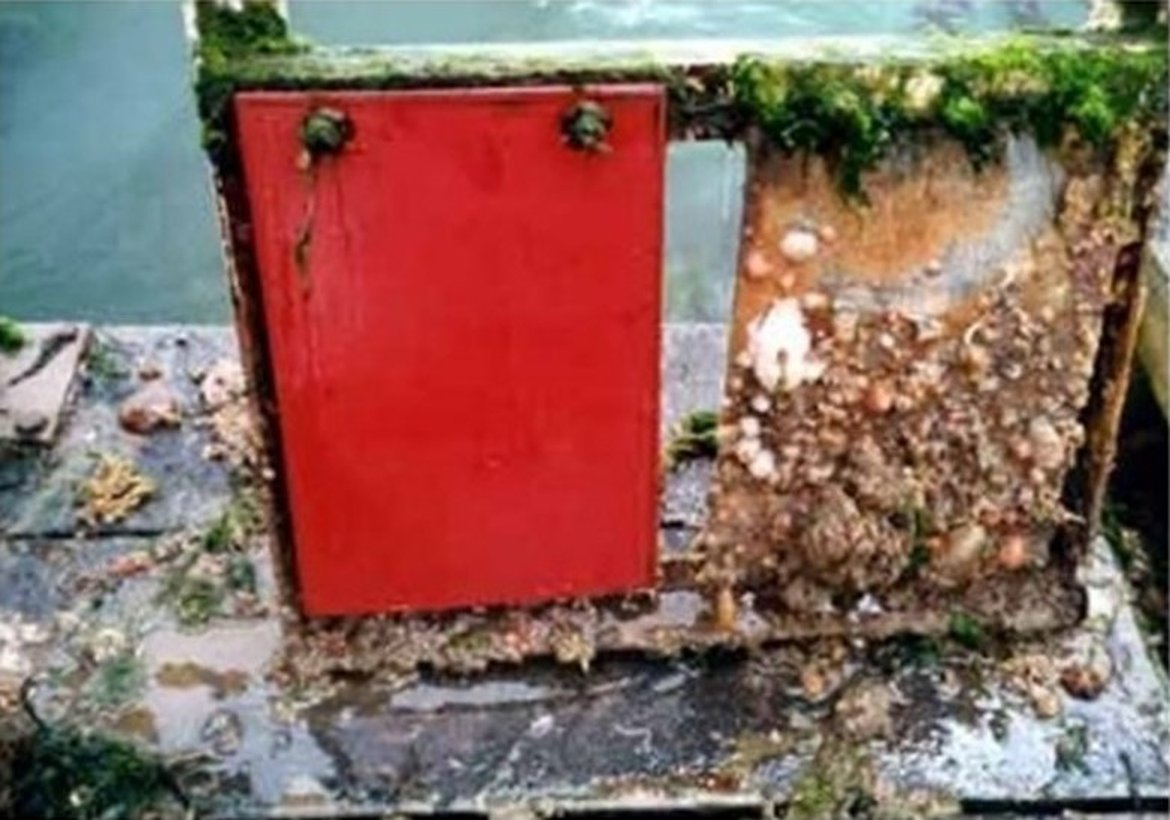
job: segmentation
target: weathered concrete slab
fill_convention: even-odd
[[[230,493],[226,466],[201,457],[208,442],[207,431],[194,425],[198,403],[197,386],[193,379],[217,359],[236,357],[234,337],[228,328],[189,329],[124,327],[98,330],[86,360],[75,403],[50,455],[28,454],[7,461],[0,472],[5,476],[0,486],[0,523],[10,537],[68,536],[80,531],[76,499],[79,483],[94,470],[97,457],[104,453],[127,456],[158,486],[158,493],[122,521],[96,527],[100,534],[137,534],[162,532],[206,522],[216,515]],[[184,419],[178,427],[140,436],[125,432],[118,423],[118,407],[141,383],[138,373],[145,368],[155,369],[179,400]]]
[[[83,324],[50,323],[22,325],[27,340],[20,350],[12,354],[0,354],[0,444],[33,444],[44,445],[52,442],[59,428],[62,413],[74,382],[76,371],[89,339],[89,328]]]
[[[1098,543],[1082,579],[1089,592],[1090,617],[1082,627],[1048,638],[961,652],[943,642],[830,643],[717,656],[595,660],[589,671],[537,662],[466,677],[427,675],[381,683],[351,679],[323,680],[305,689],[271,674],[281,648],[282,624],[274,613],[268,557],[256,547],[246,555],[257,571],[260,601],[253,617],[215,615],[205,627],[180,627],[166,586],[177,561],[159,537],[44,538],[25,532],[0,540],[0,678],[36,674],[38,707],[45,717],[118,732],[166,755],[202,814],[238,817],[456,810],[483,812],[509,806],[543,810],[686,806],[761,808],[774,802],[807,798],[813,786],[862,788],[902,800],[915,792],[942,801],[1126,801],[1170,796],[1170,700],[1164,673],[1152,660],[1126,600],[1126,585],[1104,542]],[[192,333],[182,355],[164,330],[147,345],[117,333],[131,351],[199,362],[219,354],[226,332]],[[230,499],[225,486],[191,481],[193,518],[177,508],[155,526],[178,529],[218,513]],[[1057,682],[1062,671],[1083,665],[1108,670],[1103,689],[1092,700],[1075,699]],[[127,388],[117,384],[92,386],[68,425],[100,412],[82,404],[116,400]],[[109,424],[94,426],[93,446],[105,448],[125,434]],[[197,438],[172,442],[184,463],[200,458]],[[41,498],[36,487],[7,499],[16,510]],[[58,482],[56,452],[34,479]],[[835,759],[855,761],[844,775],[826,775]],[[698,511],[684,504],[669,508],[687,521]],[[85,438],[67,427],[61,446]]]
[[[890,790],[958,799],[986,800],[1160,797],[1170,793],[1166,757],[1168,705],[1165,678],[1152,662],[1124,600],[1124,584],[1103,543],[1095,556],[1096,614],[1086,627],[1049,642],[1003,648],[1003,655],[945,654],[937,660],[910,660],[899,645],[851,648],[826,668],[826,691],[810,697],[805,671],[819,655],[784,649],[741,657],[602,661],[588,672],[545,664],[491,672],[470,679],[425,677],[402,689],[349,680],[320,692],[287,690],[264,678],[279,645],[281,628],[275,618],[219,620],[203,631],[179,630],[156,600],[158,578],[136,577],[105,588],[100,611],[75,594],[51,618],[41,609],[4,609],[10,633],[31,632],[35,641],[0,647],[0,658],[17,651],[38,659],[28,670],[44,673],[41,699],[46,714],[65,719],[54,704],[98,695],[102,664],[78,677],[97,645],[121,640],[143,676],[143,685],[123,700],[86,713],[88,720],[125,731],[174,759],[199,758],[204,790],[195,789],[200,807],[227,816],[293,811],[481,811],[514,803],[547,808],[764,804],[788,800],[818,765],[817,751],[839,741],[840,703],[852,693],[874,685],[888,694],[884,732],[848,741]],[[1114,673],[1096,700],[1080,701],[1053,687],[1059,714],[1042,718],[1009,670],[1016,657],[1082,658],[1098,649],[1108,654]],[[77,589],[77,567],[59,573],[60,592]],[[125,552],[142,539],[101,540]],[[80,560],[90,542],[71,545]]]
[[[696,411],[718,410],[723,394],[723,380],[727,359],[727,326],[719,323],[679,323],[667,325],[663,337],[663,346],[661,380],[662,386],[662,411],[661,420],[664,438],[668,437],[668,431],[687,415]]]

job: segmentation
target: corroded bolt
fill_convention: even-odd
[[[566,111],[561,120],[561,132],[566,143],[571,149],[592,152],[606,152],[611,149],[606,140],[613,121],[610,114],[599,102],[583,100],[576,103]]]
[[[302,121],[300,131],[300,138],[302,145],[311,158],[315,159],[324,156],[337,154],[352,137],[354,130],[352,122],[344,112],[334,108],[320,107],[309,113]]]

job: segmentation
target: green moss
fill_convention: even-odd
[[[0,352],[11,354],[17,352],[26,344],[27,340],[25,333],[16,321],[6,316],[0,316]]]
[[[133,818],[147,816],[162,809],[169,803],[172,807],[185,802],[161,761],[132,744],[91,730],[38,724],[37,729],[20,741],[12,770],[11,805],[6,816],[18,817],[85,818]]]
[[[238,486],[231,502],[220,516],[199,536],[192,549],[181,557],[164,579],[157,599],[170,607],[177,621],[185,627],[199,627],[228,612],[232,596],[242,594],[255,595],[257,586],[255,565],[247,554],[250,536],[261,528],[262,522],[255,493]]]
[[[128,370],[122,363],[118,354],[111,343],[101,338],[95,338],[89,347],[86,357],[86,371],[93,378],[99,381],[110,382],[125,378],[128,374]]]
[[[829,52],[813,60],[745,55],[730,65],[669,65],[636,55],[505,60],[485,54],[436,59],[405,58],[383,52],[313,51],[291,39],[272,9],[262,4],[237,12],[220,9],[200,20],[204,33],[197,89],[207,148],[217,162],[230,155],[228,119],[231,94],[242,89],[366,90],[429,87],[656,82],[665,85],[672,133],[733,139],[757,131],[775,151],[823,156],[831,163],[844,194],[864,200],[864,177],[896,146],[936,132],[958,139],[977,168],[999,158],[1006,133],[1030,133],[1044,146],[1059,145],[1070,133],[1103,150],[1110,148],[1123,124],[1132,123],[1165,132],[1167,54],[1164,44],[1152,39],[1076,36],[1023,36],[997,41],[945,41],[908,55],[861,61]]]
[[[835,165],[841,186],[851,194],[861,194],[861,174],[876,165],[905,124],[904,110],[897,95],[881,94],[880,84],[872,84],[857,67],[837,64],[770,63],[753,57],[744,57],[737,61],[732,73],[732,94],[742,122],[759,128],[769,144],[785,153],[801,153],[823,156]]]
[[[102,662],[97,668],[87,687],[88,696],[98,705],[104,707],[115,707],[129,702],[141,693],[146,683],[146,675],[141,660],[132,652],[125,652]]]
[[[195,578],[184,574],[173,596],[175,613],[180,625],[191,627],[205,625],[222,612],[226,596],[223,587],[208,578]]]
[[[285,20],[281,16],[274,3],[261,0],[249,0],[236,10],[227,5],[200,0],[196,5],[196,23],[199,34],[201,56],[211,55],[227,58],[236,58],[259,54],[284,54],[297,50],[296,44],[290,37]]]
[[[196,24],[199,35],[198,66],[195,89],[203,130],[202,139],[204,147],[214,161],[223,161],[229,150],[229,134],[228,115],[232,95],[237,88],[235,62],[259,55],[290,54],[305,50],[305,45],[293,39],[289,34],[286,23],[271,0],[246,0],[239,10],[204,0],[196,2]]]
[[[1058,771],[1063,772],[1078,772],[1082,774],[1089,774],[1091,770],[1086,760],[1089,749],[1089,741],[1087,727],[1081,723],[1066,727],[1064,734],[1060,737],[1055,745],[1055,764]]]
[[[873,817],[878,807],[872,792],[873,786],[872,763],[863,747],[831,738],[823,742],[813,759],[793,785],[791,796],[783,816],[792,820],[839,817]]]
[[[968,649],[977,651],[981,650],[986,646],[987,638],[983,624],[974,616],[964,612],[956,611],[950,617],[948,624],[948,635],[956,643]]]
[[[733,74],[733,93],[741,121],[757,125],[770,144],[783,152],[817,154],[833,162],[843,193],[863,198],[862,174],[875,168],[893,145],[926,131],[938,130],[961,142],[976,169],[998,157],[1006,133],[1031,133],[1043,147],[1056,145],[1070,133],[1101,149],[1109,148],[1123,124],[1134,123],[1165,130],[1167,50],[1078,41],[1061,44],[1016,38],[994,48],[962,51],[917,65],[905,61],[869,66],[766,62],[756,58],[740,58]]]

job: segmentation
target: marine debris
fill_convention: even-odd
[[[112,524],[121,521],[143,504],[155,493],[157,486],[153,479],[141,473],[133,461],[126,457],[110,453],[101,453],[97,457],[93,472],[78,485],[77,504],[81,508],[77,516],[81,523],[90,527]]]

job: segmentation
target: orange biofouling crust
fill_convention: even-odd
[[[841,197],[832,169],[823,158],[792,156],[754,148],[751,164],[752,180],[748,183],[732,333],[732,350],[742,346],[744,328],[773,298],[800,294],[816,288],[817,282],[840,271],[850,271],[859,281],[876,285],[899,282],[908,271],[920,270],[937,260],[941,236],[946,243],[980,235],[991,227],[1002,206],[1007,184],[1005,170],[998,165],[976,174],[960,146],[945,141],[915,157],[914,163],[867,176],[865,183],[870,205]],[[804,223],[831,229],[830,241],[821,241],[817,257],[799,264],[788,261],[778,249],[784,231]],[[745,268],[753,254],[767,266],[768,274],[760,278],[748,275]]]
[[[941,260],[955,260],[954,245],[986,243],[1008,204],[1005,167],[974,176],[955,147],[940,142],[905,155],[865,180],[874,206],[851,208],[843,203],[822,163],[752,153],[717,472],[711,489],[711,519],[699,542],[707,585],[747,587],[791,615],[848,614],[862,598],[882,612],[924,611],[943,604],[961,608],[977,587],[1066,565],[1052,550],[1073,525],[1099,513],[1099,503],[1072,507],[1063,496],[1066,479],[1086,439],[1084,414],[1121,250],[1132,238],[1132,217],[1116,211],[1134,180],[1097,162],[1080,162],[1054,194],[1056,214],[1006,252],[972,256],[982,266],[959,275]],[[1129,360],[1118,351],[1100,364],[1123,373]],[[1103,398],[1107,417],[1119,407],[1114,385]],[[1088,470],[1099,478],[1108,453],[1093,457]],[[1114,346],[1132,352],[1133,334],[1121,333]],[[771,348],[764,329],[780,314]]]

